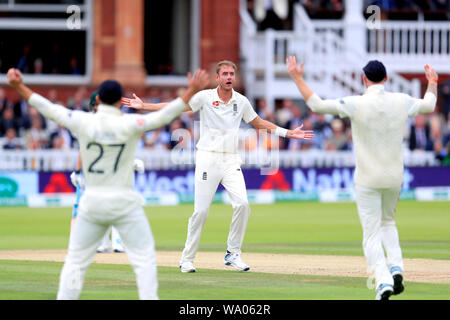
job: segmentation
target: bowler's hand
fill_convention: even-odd
[[[133,108],[136,109],[142,109],[144,108],[144,104],[142,100],[135,94],[133,94],[134,99],[132,99],[124,97],[121,98],[121,102],[127,107]]]
[[[288,130],[288,132],[286,136],[287,138],[291,138],[299,140],[311,140],[315,136],[312,130],[302,130],[303,124],[302,125],[292,130]]]

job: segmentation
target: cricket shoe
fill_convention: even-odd
[[[179,268],[180,267],[182,273],[192,273],[196,272],[196,270],[194,266],[192,261],[183,261],[185,262],[180,262]]]
[[[225,255],[224,260],[224,264],[228,266],[232,266],[236,269],[240,271],[246,271],[250,270],[250,268],[241,258],[239,253],[233,253],[227,252]]]
[[[390,272],[393,277],[394,282],[393,289],[394,290],[392,294],[397,295],[403,292],[404,291],[404,287],[402,271],[401,267],[395,266],[390,269]]]
[[[113,251],[117,253],[121,253],[125,252],[125,249],[120,238],[115,238],[113,242]]]
[[[121,253],[125,252],[125,251],[124,247],[120,244],[115,244],[113,250],[116,253]]]
[[[384,283],[379,285],[375,299],[376,300],[389,300],[391,295],[393,294],[393,286],[389,284],[386,284]]]
[[[110,253],[112,252],[112,248],[110,247],[106,247],[101,245],[101,246],[98,247],[96,251],[98,253]]]

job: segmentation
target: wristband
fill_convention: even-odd
[[[436,78],[431,78],[433,79],[429,79],[428,82],[436,83],[437,85],[438,81]]]
[[[275,133],[275,135],[283,137],[286,137],[288,130],[284,128],[278,127],[277,126]]]
[[[75,172],[74,170],[75,174],[80,174],[81,172],[81,170],[75,170]]]

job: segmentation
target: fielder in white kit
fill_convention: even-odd
[[[421,113],[433,112],[437,99],[437,74],[430,65],[425,65],[425,75],[428,81],[427,91],[423,99],[418,99],[402,93],[393,93],[385,91],[384,84],[387,80],[386,69],[382,63],[375,60],[368,63],[364,68],[363,80],[367,88],[366,92],[360,96],[351,96],[334,100],[323,100],[308,87],[303,78],[303,63],[299,67],[294,56],[287,58],[287,69],[312,112],[332,114],[350,118],[356,159],[354,182],[355,186],[355,198],[363,232],[363,249],[369,267],[375,276],[377,293],[376,300],[388,300],[392,294],[399,294],[404,290],[403,279],[403,262],[398,233],[394,218],[403,179],[403,137],[407,127],[407,119]],[[386,251],[387,258],[382,250]]]
[[[258,116],[245,96],[233,90],[237,68],[233,62],[225,60],[216,65],[216,76],[217,88],[200,91],[189,102],[189,107],[186,111],[200,112],[200,138],[196,146],[197,150],[196,154],[194,202],[194,212],[189,221],[185,245],[179,264],[182,273],[196,272],[193,262],[199,247],[201,234],[208,215],[211,204],[219,184],[223,185],[229,196],[233,210],[233,214],[227,242],[227,251],[224,258],[224,264],[231,266],[241,271],[247,271],[251,268],[241,259],[241,249],[250,213],[250,207],[248,202],[245,182],[241,169],[241,160],[237,152],[239,128],[242,120],[253,125],[257,129],[265,130],[282,137],[308,140],[314,137],[311,131],[303,131],[301,126],[291,130],[281,128],[270,122],[262,119]],[[145,104],[135,95],[135,99],[123,99],[124,103],[129,106],[150,111],[158,110],[165,104]]]
[[[209,77],[205,71],[199,69],[190,80],[188,90],[161,111],[146,115],[123,114],[120,109],[122,92],[121,84],[113,80],[107,80],[100,85],[99,94],[100,104],[96,114],[79,111],[72,111],[62,106],[54,104],[31,90],[23,84],[21,73],[16,69],[10,69],[7,74],[9,83],[35,108],[46,117],[69,129],[78,138],[86,184],[86,189],[80,201],[79,212],[70,239],[68,252],[61,274],[57,299],[77,299],[81,292],[86,271],[93,259],[102,237],[110,225],[114,225],[118,230],[127,249],[126,252],[136,275],[139,299],[158,299],[157,290],[158,286],[154,240],[148,221],[142,207],[144,200],[140,194],[133,190],[134,182],[133,161],[139,139],[143,132],[160,127],[170,122],[182,112],[193,95],[208,85]]]

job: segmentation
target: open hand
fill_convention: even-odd
[[[136,109],[143,109],[144,105],[143,101],[135,94],[133,94],[134,99],[132,99],[124,97],[121,98],[121,103],[128,107]]]
[[[438,76],[437,74],[431,65],[427,64],[424,67],[425,71],[425,75],[428,81],[432,80],[433,79],[438,80]]]
[[[204,88],[208,86],[210,79],[209,75],[206,71],[202,69],[197,69],[194,74],[188,73],[188,81],[189,87],[195,91],[199,91],[204,89]]]
[[[295,56],[290,56],[286,59],[287,65],[287,69],[289,74],[294,81],[297,80],[302,79],[304,71],[303,66],[305,64],[301,63],[299,67]]]
[[[285,137],[301,140],[311,140],[315,136],[312,130],[302,130],[303,126],[303,123],[302,125],[292,130],[289,130],[287,136]]]

